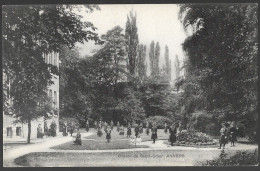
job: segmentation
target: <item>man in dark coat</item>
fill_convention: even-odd
[[[129,122],[127,129],[127,137],[130,137],[131,135],[131,124]]]
[[[63,136],[67,136],[68,134],[68,129],[67,122],[64,122],[63,129]]]
[[[234,123],[232,123],[228,133],[230,138],[231,143],[231,147],[236,145],[233,143],[238,140],[237,139],[237,137],[236,139],[237,133],[237,129],[234,125]]]
[[[135,128],[135,137],[137,138],[140,132],[139,123]]]
[[[155,123],[154,122],[152,129],[151,130],[152,134],[151,138],[153,141],[154,144],[155,142],[155,141],[157,138],[157,128]]]
[[[169,129],[170,136],[169,137],[169,141],[171,142],[171,146],[173,146],[173,143],[176,142],[176,136],[177,128],[173,125],[175,124],[172,124]]]
[[[55,121],[53,120],[50,126],[50,132],[51,136],[55,137],[56,136],[56,132],[57,126]]]

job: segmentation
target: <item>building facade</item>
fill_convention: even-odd
[[[49,115],[49,119],[45,119],[44,117],[38,118],[37,120],[33,120],[31,123],[31,137],[32,139],[37,138],[37,128],[39,124],[41,124],[42,130],[47,130],[43,128],[50,128],[50,125],[54,120],[57,126],[57,134],[59,130],[59,76],[57,75],[52,75],[52,78],[53,84],[47,87],[47,93],[52,100],[52,107],[56,109],[58,114],[57,115],[47,114]],[[20,123],[15,124],[14,121],[17,120],[11,116],[13,115],[9,115],[3,112],[3,140],[4,142],[10,140],[22,139],[27,138],[28,134],[28,124],[24,124]],[[59,54],[54,52],[49,54],[44,54],[43,57],[45,61],[45,63],[57,66],[59,69]],[[4,72],[3,75],[3,79],[7,80],[9,79]],[[8,84],[6,89],[10,92],[10,84]],[[8,101],[9,99],[10,106],[11,104],[11,100],[9,97]]]

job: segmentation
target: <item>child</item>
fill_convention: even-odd
[[[109,125],[106,132],[106,135],[107,133],[106,137],[108,144],[110,142],[111,136],[111,129]]]

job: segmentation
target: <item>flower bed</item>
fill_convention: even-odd
[[[177,135],[177,143],[181,144],[198,145],[212,145],[217,143],[215,142],[214,142],[212,137],[201,132],[185,131],[185,130],[183,131]]]

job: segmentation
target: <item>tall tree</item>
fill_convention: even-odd
[[[159,64],[160,52],[160,47],[159,42],[157,42],[155,47],[155,51],[154,58],[155,56],[154,63],[154,69],[155,77],[157,77],[158,78],[160,74]]]
[[[134,16],[133,11],[130,11],[129,15],[127,17],[126,27],[125,31],[125,35],[127,47],[128,59],[128,64],[129,76],[129,80],[134,86],[135,82],[137,66],[137,51],[138,43],[139,43],[137,30],[136,19],[136,13]]]
[[[180,76],[180,62],[178,56],[179,55],[176,55],[175,62],[175,79],[178,79]]]
[[[166,77],[168,81],[171,81],[171,62],[169,58],[169,49],[167,45],[165,47],[165,55],[164,53],[165,63],[164,70]]]
[[[24,123],[28,123],[28,135],[27,142],[30,143],[31,121],[45,115],[50,110],[49,100],[46,91],[48,85],[52,84],[52,74],[58,74],[58,68],[52,65],[45,63],[43,55],[54,52],[60,52],[62,44],[72,48],[76,42],[80,42],[94,40],[98,43],[99,41],[97,34],[93,32],[96,29],[91,22],[82,22],[81,17],[72,11],[76,8],[80,8],[83,6],[67,5],[42,5],[32,6],[29,5],[25,6],[3,6],[3,34],[2,38],[3,46],[3,73],[9,76],[12,75],[12,79],[10,82],[11,92],[10,97],[13,103],[12,107],[13,111],[13,116],[17,118],[17,120]],[[100,9],[95,5],[84,5],[90,12],[96,9]]]
[[[150,61],[150,72],[152,77],[156,76],[155,75],[155,68],[154,70],[155,66],[154,68],[155,64],[155,44],[153,40],[150,45],[149,57]]]
[[[190,26],[195,28],[194,33],[184,41],[183,48],[187,55],[186,76],[186,82],[195,83],[199,86],[193,87],[203,92],[206,102],[203,107],[210,113],[211,112],[216,121],[232,120],[244,124],[248,133],[253,133],[256,129],[256,125],[257,119],[256,115],[257,93],[257,52],[258,46],[257,35],[258,33],[257,4],[239,4],[225,5],[209,4],[205,5],[197,4],[187,4],[181,5],[180,14],[180,18],[185,29]]]
[[[138,75],[142,83],[146,77],[146,66],[145,62],[146,56],[146,46],[141,44],[141,45],[138,46],[138,63],[137,67],[138,71]]]

